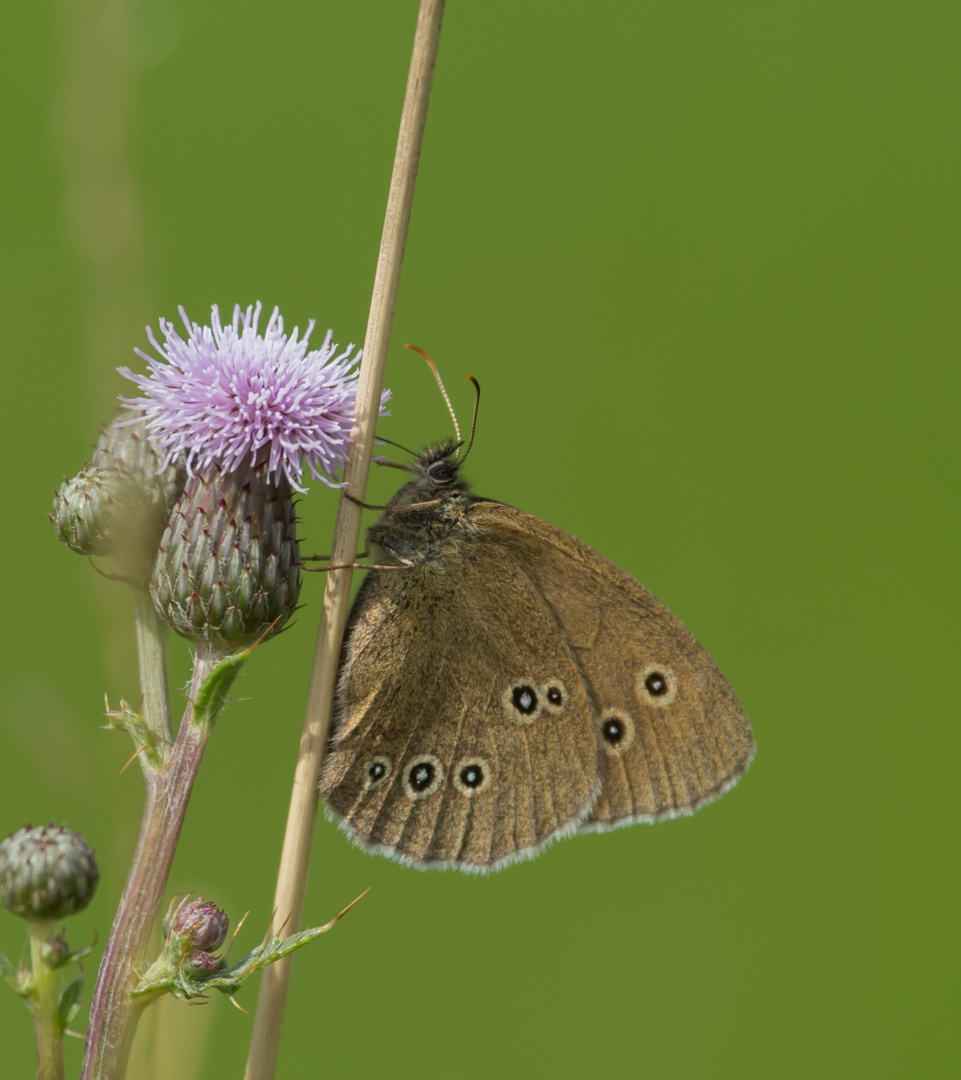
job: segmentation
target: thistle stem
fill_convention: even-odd
[[[174,741],[171,725],[166,658],[166,648],[169,631],[167,624],[161,619],[148,592],[137,589],[135,593],[135,627],[138,651],[140,682],[143,698],[142,708],[144,721],[151,731],[168,746]]]
[[[409,221],[444,6],[443,0],[421,0],[377,265],[359,380],[355,420],[345,473],[346,486],[339,505],[330,564],[341,568],[328,572],[324,602],[276,890],[271,934],[294,932],[300,923],[318,803],[318,778],[329,730],[338,659],[348,610],[353,563],[361,528],[362,508],[354,501],[364,498]],[[263,974],[245,1080],[270,1080],[274,1075],[286,997],[292,969],[292,957],[271,965]]]
[[[193,702],[220,659],[199,647],[195,658],[188,706],[163,771],[145,770],[146,792],[142,823],[136,851],[99,970],[91,1004],[82,1080],[118,1080],[124,1075],[137,1024],[147,1002],[133,999],[131,993],[161,903],[190,796],[211,731],[209,719],[195,716]],[[159,662],[155,654],[150,664]]]
[[[37,1061],[37,1080],[63,1080],[63,1030],[58,1007],[58,985],[57,974],[44,957],[45,948],[56,936],[56,924],[54,920],[29,920],[29,937],[31,957],[31,990],[28,1001],[33,1020]]]

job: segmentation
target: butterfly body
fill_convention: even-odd
[[[691,812],[732,785],[750,762],[754,747],[750,728],[733,691],[707,654],[670,610],[619,568],[566,533],[510,506],[470,494],[449,443],[426,450],[409,466],[412,475],[367,534],[376,561],[356,598],[346,633],[335,705],[335,723],[320,784],[329,810],[359,844],[417,866],[445,865],[483,872],[533,854],[557,836]]]

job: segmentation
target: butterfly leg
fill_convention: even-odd
[[[347,500],[364,509],[381,511],[387,507],[374,504],[369,504],[357,498],[346,491],[343,491],[343,497]]]
[[[301,569],[305,572],[316,572],[323,573],[333,569],[356,568],[360,568],[365,569],[372,568],[371,564],[358,562],[353,562],[350,564],[338,564],[325,567],[308,567],[301,564]],[[315,555],[302,558],[301,563],[312,561],[323,561],[331,559],[331,555]],[[365,549],[364,551],[357,554],[356,559],[361,559],[369,557],[369,552]]]
[[[429,508],[440,505],[442,501],[440,498],[398,506],[369,504],[358,499],[345,491],[343,497],[364,509],[398,513]]]
[[[313,555],[309,556],[303,556],[301,562],[329,561],[332,556],[330,555]],[[370,554],[369,550],[366,548],[354,557],[358,559],[368,558]],[[303,568],[306,569],[313,569],[311,568]]]
[[[402,556],[397,552],[385,545],[384,549],[399,561],[394,564],[384,564],[353,562],[349,564],[335,564],[325,567],[301,567],[306,572],[325,572],[338,569],[357,569],[396,570],[409,568],[414,565],[412,561]],[[303,558],[301,562],[312,561],[330,560],[331,555],[316,555]],[[357,555],[357,559],[369,557],[370,552],[366,549]]]
[[[398,570],[405,569],[414,564],[409,563],[401,565],[395,564],[382,564],[360,563],[340,564],[323,567],[312,568],[302,567],[307,572],[317,572],[322,573],[332,570],[347,569],[380,570]]]

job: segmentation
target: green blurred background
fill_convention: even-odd
[[[490,879],[414,872],[356,850],[326,821],[318,826],[305,920],[322,923],[370,884],[370,896],[296,962],[278,1076],[644,1075],[762,1077],[947,1075],[957,1049],[957,587],[958,498],[953,453],[958,422],[959,4],[929,0],[607,4],[450,0],[445,22],[388,372],[395,402],[381,432],[416,447],[450,432],[446,411],[421,361],[400,347],[412,339],[437,358],[462,416],[470,414],[469,372],[485,387],[470,473],[478,489],[569,529],[639,578],[677,611],[717,659],[744,701],[760,745],[754,766],[733,794],[689,820],[574,839]],[[161,314],[207,321],[211,304],[279,304],[289,327],[314,318],[341,342],[362,340],[417,3],[413,0],[295,3],[63,0],[17,7],[2,42],[3,152],[0,164],[0,267],[5,334],[5,614],[0,666],[0,830],[53,819],[81,830],[97,850],[104,878],[93,906],[69,925],[72,944],[106,936],[137,831],[142,785],[125,737],[101,731],[103,694],[137,700],[127,596],[56,542],[45,515],[59,479],[78,470],[124,381],[114,372]],[[254,657],[216,731],[190,811],[168,891],[199,891],[248,922],[238,945],[251,948],[268,921],[324,581],[313,576],[297,627]],[[165,1003],[142,1028],[131,1077],[240,1077],[252,1021],[219,998],[202,1009]],[[7,991],[0,995],[2,1075],[32,1074],[28,1014]],[[307,551],[328,551],[336,498],[318,483],[302,506]],[[2,918],[0,948],[18,956],[23,928]],[[372,478],[372,499],[390,495],[397,473]],[[173,644],[176,685],[187,677],[187,648]]]

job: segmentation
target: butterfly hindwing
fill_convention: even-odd
[[[755,749],[750,726],[733,690],[705,650],[667,607],[628,575],[580,541],[545,522],[503,504],[477,500],[470,509],[471,524],[510,553],[554,615],[586,681],[594,707],[593,725],[599,750],[601,794],[581,828],[603,828],[691,812],[729,788],[749,765]]]

